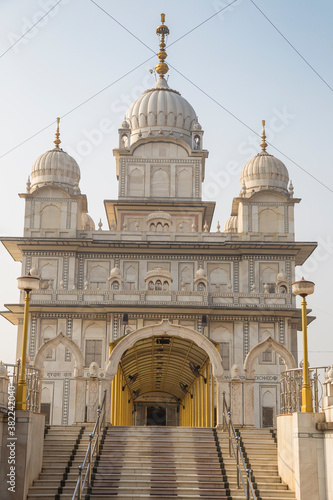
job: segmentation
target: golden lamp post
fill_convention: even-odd
[[[302,321],[303,343],[303,374],[302,397],[302,403],[301,412],[313,412],[312,399],[312,393],[310,387],[309,381],[308,356],[307,333],[307,327],[306,296],[314,293],[314,288],[315,284],[311,281],[307,281],[302,278],[302,280],[292,283],[292,290],[293,294],[302,296],[301,308],[302,306]]]
[[[23,332],[22,347],[20,375],[17,387],[16,398],[16,410],[26,410],[27,408],[26,400],[27,396],[27,390],[25,373],[26,369],[26,357],[28,334],[29,311],[30,297],[30,292],[39,289],[40,281],[39,277],[32,276],[29,271],[28,275],[17,278],[17,284],[19,289],[25,291],[25,300],[24,313]]]

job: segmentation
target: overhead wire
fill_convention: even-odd
[[[147,45],[104,9],[99,5],[95,1],[91,0],[98,8],[112,19],[132,36],[152,52],[154,55],[141,63],[102,89],[83,101],[79,104],[59,117],[62,119],[78,109],[117,83],[140,67],[147,63],[156,56],[156,52]],[[37,132],[30,136],[26,139],[4,153],[0,155],[0,159],[3,158],[29,141],[55,124],[57,120],[53,120],[51,123],[45,126]],[[220,13],[238,0],[234,0],[219,10],[212,16],[211,16],[173,42],[172,45],[185,36],[190,33],[203,24]],[[21,40],[42,18],[38,22],[22,35]],[[46,15],[56,6],[63,0],[58,0],[60,1],[51,8],[46,14]],[[10,50],[11,46],[7,51]]]
[[[151,51],[154,55],[138,65],[134,68],[88,98],[64,114],[61,118],[64,118],[90,101],[121,80],[152,59],[156,54],[156,52],[109,13],[93,0],[90,1],[115,22],[140,43]],[[186,80],[222,109],[257,136],[260,137],[260,134],[253,129],[209,94],[173,66],[169,62],[169,66],[172,68]],[[268,143],[273,149],[281,154],[302,171],[305,173],[328,190],[333,193],[333,189],[332,189],[287,155],[282,151],[272,144],[268,142]],[[233,1],[193,28],[173,42],[169,47],[193,31],[201,26],[237,1],[238,0],[233,0]],[[18,148],[50,127],[54,125],[55,121],[54,121],[19,144],[0,156],[2,158]],[[260,10],[252,0],[250,1]],[[267,18],[269,22],[271,21]]]
[[[60,4],[62,0],[60,0],[51,8],[36,22],[24,33],[8,48],[1,54],[0,55],[0,59],[7,53],[19,42],[34,28],[53,10],[56,6]]]
[[[268,17],[259,7],[253,0],[250,0],[250,1],[262,15],[271,25],[289,45],[298,55],[305,63],[320,79],[332,92],[333,90],[333,89],[328,83],[318,72],[296,48],[288,39],[277,27]]]
[[[211,100],[249,130],[253,133],[260,138],[260,134],[253,129],[242,120],[220,103],[214,98],[182,73],[169,63],[167,64],[176,71],[180,75]],[[332,193],[333,193],[333,189],[332,189],[319,179],[291,158],[286,154],[272,144],[267,141],[267,142],[273,149],[281,154],[302,171],[308,175]],[[138,37],[125,27],[123,28],[133,37],[152,52],[155,54],[155,51],[144,42]],[[123,27],[123,25],[119,22],[111,15],[97,4],[95,0],[91,0],[92,4],[93,3],[111,18],[116,21],[117,24]],[[195,28],[189,31],[188,33],[192,32],[195,29],[205,23],[203,21]],[[210,19],[216,15],[215,14],[206,20]],[[230,4],[226,7],[228,7],[232,4]],[[182,38],[181,36],[178,40]],[[172,45],[170,43],[169,47]]]
[[[59,117],[62,119],[78,109],[102,93],[106,90],[114,85],[133,72],[137,69],[142,66],[155,57],[156,56],[152,56],[115,80],[105,87],[77,105],[73,108]],[[30,136],[26,139],[0,156],[0,159],[17,149],[24,144],[35,137],[55,124],[57,120],[55,120],[50,123],[37,132]]]

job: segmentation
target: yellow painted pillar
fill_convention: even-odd
[[[121,425],[121,395],[122,397],[121,390],[121,376],[120,365],[118,366],[117,389],[117,406],[116,410],[117,416],[117,424],[118,426]]]
[[[205,369],[205,376],[206,380],[205,389],[205,426],[208,427],[209,427],[209,365],[207,362]]]
[[[204,380],[201,376],[199,379],[200,387],[200,403],[201,421],[201,427],[204,427],[204,417],[205,413],[204,408],[204,391],[205,389],[204,384]]]
[[[214,425],[214,378],[212,369],[212,365],[211,364],[210,377],[210,426],[213,427]]]
[[[122,404],[123,400],[122,383],[122,371],[120,365],[119,366],[119,411],[119,425],[122,425],[123,415],[123,409]]]
[[[110,417],[110,421],[111,425],[114,425],[114,418],[113,414],[114,410],[114,378],[112,379],[111,388],[111,398]],[[109,347],[109,355],[110,357],[113,347],[113,346],[110,342]]]
[[[190,395],[188,394],[186,394],[186,406],[185,404],[186,412],[186,421],[185,423],[186,427],[190,427],[190,413],[191,409],[190,402]]]
[[[218,385],[218,381],[216,379],[216,396],[215,394],[216,400],[216,425],[218,421],[219,409],[219,400],[218,393],[219,389]]]
[[[113,380],[114,388],[114,397],[113,416],[113,425],[117,426],[117,407],[118,397],[117,393],[118,389],[118,382],[117,380],[118,374],[116,373]]]
[[[114,425],[114,417],[115,399],[115,378],[114,376],[112,380],[111,391],[111,412],[110,419],[111,425]]]
[[[196,416],[196,426],[199,427],[200,425],[200,396],[199,385],[199,381],[200,380],[196,379],[196,396],[197,394],[196,411],[197,415]]]
[[[131,420],[132,411],[131,406],[131,397],[129,389],[127,387],[127,415],[128,413],[127,425],[132,425]]]
[[[124,410],[125,410],[124,405],[125,397],[125,391],[126,387],[124,387],[124,391],[122,391],[122,388],[124,384],[124,377],[122,371],[121,372],[121,425],[124,425],[124,419],[125,415]]]
[[[194,388],[192,384],[192,390],[191,390],[193,397],[191,399],[191,426],[194,427],[195,427],[195,419],[194,414],[195,416],[194,399]]]

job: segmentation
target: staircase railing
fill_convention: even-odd
[[[237,470],[237,488],[240,489],[242,484],[246,500],[259,500],[255,492],[252,481],[251,474],[252,470],[247,467],[240,444],[240,436],[237,435],[231,417],[231,412],[226,403],[225,391],[223,391],[223,429],[228,431],[229,451],[229,457],[234,457],[236,462]],[[243,470],[246,474],[245,478],[242,471],[241,465],[243,465]]]
[[[41,405],[41,383],[42,381],[41,370],[35,367],[27,365],[26,368],[25,380],[26,386],[26,398],[25,402],[28,410],[36,413],[40,413]],[[7,394],[10,386],[17,388],[18,381],[20,376],[21,360],[19,359],[16,364],[0,363],[6,370],[4,377],[7,381],[8,385],[8,390],[4,390],[4,394],[0,398],[0,409],[6,412],[8,408]]]
[[[302,402],[303,368],[296,368],[281,372],[281,414],[287,414],[301,411]],[[329,366],[322,366],[320,367],[309,367],[309,381],[312,394],[312,403],[314,412],[317,413],[322,410],[323,384],[326,379],[326,375],[330,368]]]
[[[100,448],[100,438],[102,430],[105,426],[106,402],[105,404],[107,390],[105,388],[102,402],[100,407],[97,411],[98,415],[93,431],[89,436],[89,442],[83,463],[78,468],[79,470],[78,477],[73,495],[71,500],[81,500],[85,488],[90,489],[92,482],[92,476],[93,462],[99,454]]]

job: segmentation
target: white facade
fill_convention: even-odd
[[[234,199],[230,216],[222,231],[210,231],[215,203],[202,201],[202,186],[208,152],[203,149],[203,132],[191,105],[161,77],[153,89],[148,90],[131,106],[119,131],[119,148],[114,151],[119,189],[118,200],[105,200],[109,230],[97,229],[87,213],[87,199],[79,190],[80,171],[77,163],[59,147],[59,133],[54,149],[39,157],[32,169],[32,182],[27,184],[27,192],[21,195],[26,205],[23,237],[2,240],[14,259],[22,261],[22,274],[31,270],[41,278],[41,290],[31,294],[31,318],[29,330],[29,356],[32,363],[44,343],[57,337],[60,332],[77,346],[83,356],[85,367],[80,379],[86,384],[89,377],[89,366],[94,360],[99,366],[99,380],[102,381],[109,357],[109,344],[130,332],[167,319],[173,324],[189,327],[219,344],[226,381],[232,378],[232,367],[245,380],[244,361],[251,349],[269,337],[285,347],[297,358],[297,331],[300,327],[300,317],[290,285],[295,279],[295,265],[301,265],[316,247],[313,243],[295,243],[294,226],[294,204],[301,200],[294,198],[287,170],[283,163],[267,153],[264,136],[261,152],[242,169],[240,195]],[[44,411],[50,411],[50,424],[72,423],[75,417],[75,353],[60,343],[45,358],[42,397]],[[254,422],[257,426],[271,425],[279,409],[279,374],[285,367],[275,350],[268,349],[259,356],[255,369]],[[20,356],[23,304],[11,307],[3,315],[19,326],[17,355]],[[208,326],[202,327],[202,314],[207,316]],[[128,314],[128,324],[123,324],[123,313]],[[82,398],[88,401],[89,395],[82,389]]]

